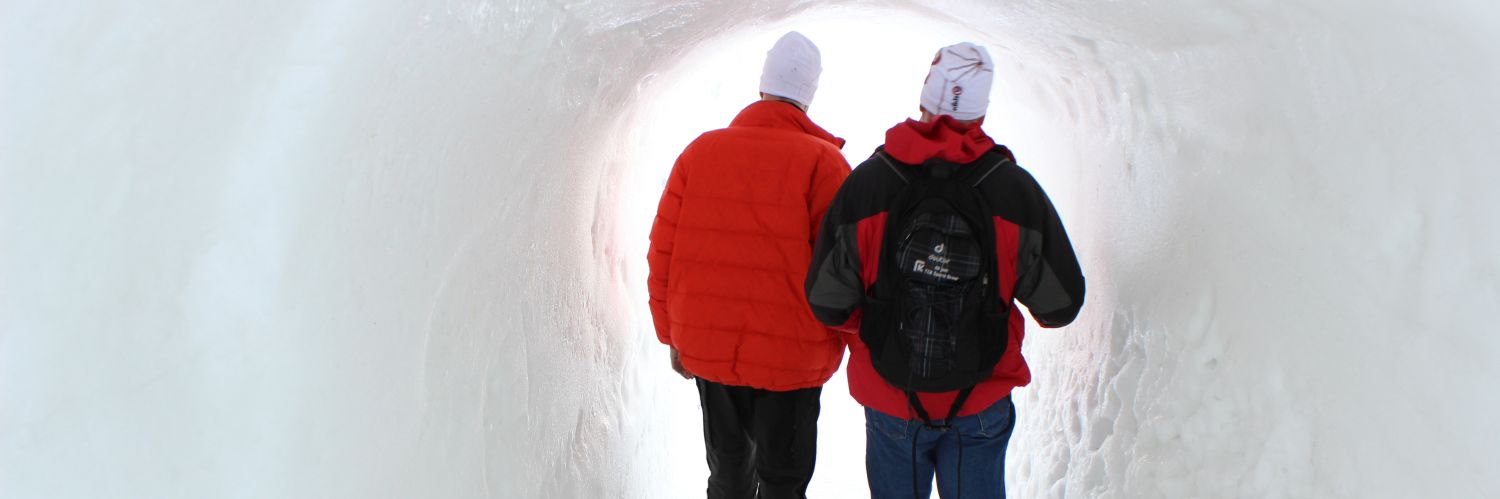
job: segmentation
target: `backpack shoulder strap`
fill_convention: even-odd
[[[885,152],[879,151],[875,155],[887,165],[891,172],[897,176],[904,184],[911,184],[907,176]],[[976,188],[996,170],[1012,160],[1008,157],[1002,157],[1000,160],[992,164],[972,183],[971,187]]]
[[[1010,157],[1003,157],[999,160],[991,165],[973,182],[972,187],[976,188],[996,170],[1003,165],[1011,161]]]
[[[893,162],[887,154],[882,151],[876,153],[876,156],[882,160],[896,176],[900,179],[903,184],[910,184],[910,182],[906,175],[900,171],[899,167]]]

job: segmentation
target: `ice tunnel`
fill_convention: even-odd
[[[912,114],[927,59],[938,46],[966,39],[989,46],[1000,67],[987,128],[1048,188],[1074,238],[1091,290],[1080,321],[1062,330],[1031,330],[1025,350],[1036,379],[1015,394],[1020,415],[1006,470],[1013,497],[1479,497],[1500,495],[1500,389],[1500,234],[1500,38],[1500,4],[1478,0],[1420,4],[1400,1],[794,1],[666,0],[609,2],[509,0],[113,3],[0,1],[0,497],[701,497],[705,472],[696,393],[669,372],[644,308],[644,235],[671,158],[698,132],[721,126],[753,96],[761,54],[777,34],[796,28],[823,46],[827,71],[811,117],[852,142],[844,152],[857,164],[891,124]],[[862,419],[836,377],[825,393],[815,497],[863,496]]]

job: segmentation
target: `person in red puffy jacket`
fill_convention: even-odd
[[[850,170],[840,151],[844,142],[810,121],[805,111],[815,92],[821,68],[819,50],[803,36],[793,31],[782,37],[768,53],[760,87],[762,99],[747,106],[726,128],[703,133],[677,159],[663,193],[650,236],[648,289],[650,307],[658,339],[670,347],[672,368],[686,378],[695,378],[701,401],[709,468],[708,498],[804,497],[813,472],[821,387],[839,368],[845,346],[841,335],[822,325],[812,314],[801,289],[824,212]]]

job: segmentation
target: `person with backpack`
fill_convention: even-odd
[[[800,291],[823,213],[851,169],[839,150],[845,142],[813,123],[805,112],[815,93],[822,63],[817,46],[794,31],[777,41],[766,57],[760,88],[762,99],[747,106],[726,128],[701,134],[677,159],[666,184],[650,234],[648,289],[650,309],[659,341],[669,346],[672,368],[686,378],[697,378],[709,469],[708,498],[804,498],[814,470],[821,387],[839,369],[845,346],[843,336],[816,321]]]
[[[825,215],[805,284],[806,297],[816,318],[849,334],[848,384],[852,396],[865,408],[867,431],[866,464],[872,498],[929,497],[934,475],[942,498],[1004,498],[1004,455],[1016,419],[1011,390],[1029,383],[1030,373],[1021,351],[1025,320],[1014,304],[1019,300],[1042,327],[1062,327],[1076,318],[1084,299],[1084,279],[1061,220],[1042,188],[1005,148],[982,131],[995,67],[984,47],[962,42],[939,50],[920,95],[921,121],[909,120],[888,130],[885,144],[848,176]]]

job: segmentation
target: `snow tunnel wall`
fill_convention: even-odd
[[[814,10],[865,8],[950,22],[960,31],[984,33],[1002,68],[989,127],[1048,188],[1073,233],[1090,282],[1089,303],[1078,323],[1062,331],[1033,331],[1026,350],[1037,379],[1018,395],[1022,418],[1007,470],[1017,496],[1479,496],[1500,491],[1500,439],[1487,423],[1500,407],[1500,344],[1488,319],[1500,306],[1499,181],[1492,167],[1500,106],[1496,7],[1480,0],[1421,6],[1392,2],[921,2],[563,2],[452,0],[420,6],[391,2],[159,2],[133,7],[65,2],[6,2],[0,20],[0,366],[0,490],[6,497],[655,497],[661,476],[702,471],[662,469],[667,434],[654,411],[662,355],[640,314],[639,234],[624,233],[617,208],[641,193],[619,188],[646,166],[628,164],[623,137],[645,103],[634,100],[696,44]]]

